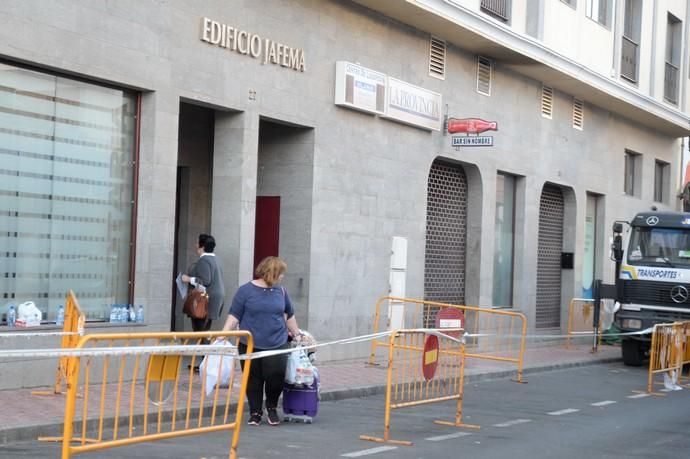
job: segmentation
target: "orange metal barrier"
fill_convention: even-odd
[[[484,334],[487,336],[477,336],[468,338],[466,356],[470,358],[514,363],[517,367],[517,381],[522,382],[523,365],[527,327],[527,320],[524,314],[508,310],[483,308],[396,297],[386,296],[378,299],[376,304],[373,333],[394,329],[445,328],[439,318],[452,314],[445,314],[451,312],[461,312],[465,316],[461,326],[470,334]],[[369,363],[373,365],[376,361],[376,352],[378,347],[388,347],[389,343],[384,340],[372,340]]]
[[[672,374],[674,371],[676,375],[681,374],[683,358],[683,343],[685,336],[685,329],[687,322],[675,322],[677,323],[658,324],[654,326],[650,351],[650,358],[648,374],[647,393],[657,395],[661,395],[653,391],[654,376],[660,374]]]
[[[681,358],[681,368],[687,365],[690,365],[690,321],[681,322],[682,349]],[[686,380],[689,378],[684,376],[681,371],[680,378],[682,380]]]
[[[455,421],[433,421],[438,424],[479,429],[479,426],[462,423],[462,410],[464,375],[464,344],[443,336],[439,337],[414,330],[399,330],[390,335],[388,342],[388,365],[383,437],[361,435],[360,439],[364,440],[405,445],[411,445],[413,442],[390,439],[391,411],[395,409],[457,399]],[[445,332],[452,336],[454,331]],[[454,332],[459,336],[459,329]]]
[[[594,299],[572,298],[569,303],[568,313],[567,334],[565,347],[570,349],[571,341],[571,337],[583,333],[591,334],[593,330],[594,306]],[[600,312],[599,329],[599,344],[601,344],[602,335],[603,311],[603,304]]]
[[[237,364],[234,360],[229,388],[215,387],[207,397],[205,385],[205,371],[195,375],[193,367],[200,363],[201,357],[192,355],[188,370],[182,368],[183,355],[157,354],[152,350],[150,354],[100,356],[96,357],[69,357],[68,370],[68,387],[64,423],[62,458],[67,459],[76,454],[144,442],[225,430],[233,430],[230,453],[230,458],[236,458],[245,395],[251,360],[246,361],[240,388],[233,390]],[[160,346],[202,344],[207,339],[225,337],[236,346],[241,337],[246,339],[248,354],[253,351],[253,337],[246,331],[231,332],[105,334],[84,336],[78,343],[77,348],[104,348],[142,346]],[[77,398],[77,387],[83,392],[82,398]]]
[[[70,290],[67,294],[64,313],[64,317],[63,332],[71,334],[63,335],[60,348],[67,349],[75,348],[79,342],[80,336],[83,332],[85,323],[85,316],[82,312],[74,293]],[[67,382],[67,375],[68,357],[61,357],[59,359],[55,383],[53,391],[32,391],[32,395],[48,395],[65,394],[62,391],[62,384]]]

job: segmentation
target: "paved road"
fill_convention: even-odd
[[[392,418],[392,437],[415,442],[411,447],[382,445],[358,440],[360,434],[381,435],[383,423],[383,396],[324,403],[314,425],[284,424],[278,427],[263,425],[258,427],[242,426],[240,456],[249,459],[280,457],[295,458],[332,458],[347,457],[382,458],[528,458],[532,459],[635,458],[671,458],[690,457],[690,389],[670,393],[664,397],[638,397],[631,390],[644,388],[646,381],[646,370],[627,368],[617,363],[528,375],[528,384],[521,385],[507,380],[480,382],[466,386],[463,421],[481,425],[481,430],[464,430],[432,424],[438,418],[453,419],[453,402],[396,410]],[[210,434],[202,436],[140,445],[78,456],[88,458],[228,458],[229,434]],[[59,446],[34,443],[12,444],[0,450],[1,458],[59,457]]]

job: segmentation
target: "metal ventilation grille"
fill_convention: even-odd
[[[541,108],[541,113],[543,117],[550,119],[552,118],[553,108],[553,90],[551,87],[543,85],[542,87]]]
[[[465,304],[465,265],[467,222],[467,180],[463,168],[434,161],[430,170],[428,183],[424,288],[425,299],[456,304]]]
[[[491,92],[492,63],[491,60],[481,56],[478,56],[477,65],[477,92],[485,95],[490,96]]]
[[[536,307],[536,328],[560,327],[561,303],[561,257],[563,238],[564,200],[560,188],[546,184],[543,189],[541,197],[538,236],[537,284]]]
[[[480,5],[480,9],[505,21],[509,21],[509,5],[508,0],[481,0]]]
[[[430,40],[429,69],[429,75],[441,79],[445,79],[446,45],[446,41],[432,36],[431,35]]]
[[[580,130],[583,130],[584,114],[583,110],[584,108],[584,101],[574,98],[573,101],[573,127]]]

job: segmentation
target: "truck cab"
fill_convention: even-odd
[[[647,331],[657,323],[672,322],[678,320],[690,320],[690,213],[674,212],[654,212],[638,213],[630,223],[624,243],[622,236],[622,225],[614,223],[614,242],[612,248],[617,265],[616,294],[619,307],[615,316],[616,325],[625,333]],[[649,350],[651,339],[651,332],[624,336],[622,342],[622,353],[624,364],[634,366],[640,366]]]

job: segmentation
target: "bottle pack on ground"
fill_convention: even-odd
[[[7,326],[10,327],[15,327],[16,319],[16,310],[14,306],[15,305],[10,305],[8,309],[7,316]]]
[[[56,325],[60,326],[64,324],[65,313],[64,312],[64,308],[61,304],[58,309],[58,312],[56,320]]]

